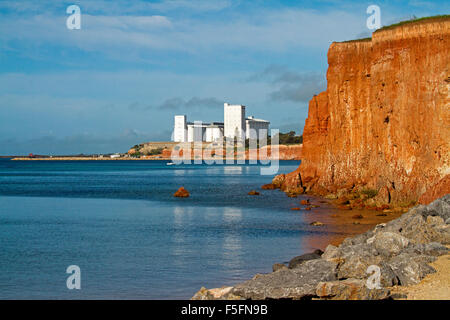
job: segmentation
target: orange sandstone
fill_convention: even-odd
[[[417,202],[427,203],[448,192],[450,188],[450,100],[449,96],[450,76],[450,19],[446,17],[410,23],[373,33],[372,39],[331,44],[328,54],[327,90],[311,99],[303,135],[302,163],[296,171],[285,176],[281,182],[282,189],[288,192],[298,190],[325,195],[330,193],[339,195],[367,189],[377,190],[373,205],[388,204],[392,206]]]

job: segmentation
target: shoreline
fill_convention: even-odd
[[[251,279],[233,286],[210,289],[202,288],[190,299],[195,300],[238,300],[293,299],[352,300],[417,299],[450,299],[450,277],[448,273],[450,266],[450,195],[448,194],[426,206],[420,205],[413,208],[399,217],[388,222],[379,224],[374,228],[355,236],[346,238],[338,245],[329,244],[323,252],[316,252],[294,257],[287,266],[283,263],[276,263],[273,267],[273,273],[257,274]],[[379,269],[378,288],[369,289],[367,283],[370,275],[368,267],[374,267]],[[436,296],[431,293],[435,288],[432,283],[438,284],[440,289]]]
[[[102,158],[80,157],[67,157],[37,158],[19,157],[9,159],[12,161],[143,161],[147,160],[152,161],[158,161],[156,160],[165,161],[197,161],[200,159],[188,158],[175,159],[169,158]],[[297,159],[272,159],[266,158],[252,159],[246,157],[245,159],[235,158],[232,160],[249,161],[302,161]],[[204,158],[200,161],[221,161],[225,162],[228,158]]]

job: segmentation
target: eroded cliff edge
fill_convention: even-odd
[[[417,202],[427,203],[450,192],[450,101],[449,97],[450,75],[450,17],[439,17],[374,32],[371,39],[331,44],[328,54],[327,90],[312,98],[303,134],[304,141],[302,163],[295,172],[275,179],[285,191],[297,193],[309,192],[325,195],[330,194],[339,195],[365,190],[374,191],[373,204],[405,205]]]

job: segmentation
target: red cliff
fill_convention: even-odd
[[[450,101],[449,96],[450,74],[450,18],[440,17],[380,30],[374,33],[372,39],[331,44],[328,54],[327,90],[311,99],[303,135],[302,162],[298,170],[288,175],[282,185],[283,190],[339,195],[364,191],[368,194],[372,193],[374,203],[396,205],[412,203],[419,201],[426,203],[449,192],[450,156]]]

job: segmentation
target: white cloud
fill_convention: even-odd
[[[125,60],[138,57],[143,59],[150,58],[154,50],[165,50],[195,54],[202,54],[213,51],[231,55],[234,51],[243,49],[262,52],[282,52],[293,49],[325,47],[332,41],[350,39],[362,31],[364,27],[364,16],[341,11],[323,12],[308,10],[280,9],[271,11],[261,9],[249,15],[238,14],[222,21],[184,18],[172,18],[160,15],[144,16],[113,16],[82,14],[82,29],[69,31],[65,26],[66,16],[57,16],[45,14],[23,17],[0,16],[0,41],[10,47],[12,42],[27,47],[47,45],[78,48],[90,52],[99,52],[109,57]]]

